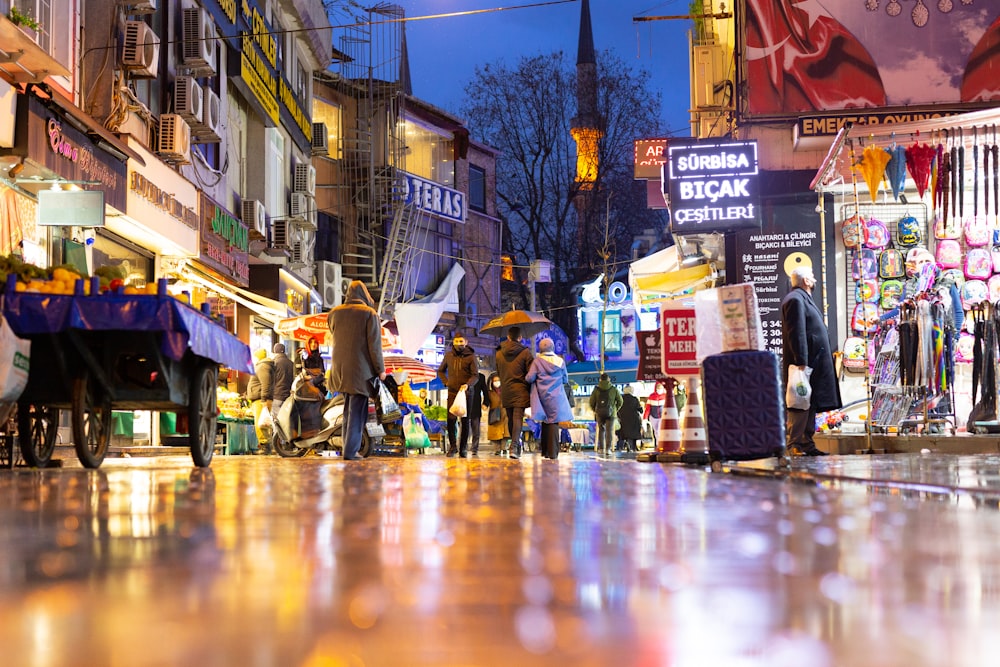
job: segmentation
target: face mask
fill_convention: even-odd
[[[496,390],[497,389],[501,387],[501,382],[497,381],[493,382],[493,386]]]
[[[454,348],[457,351],[462,351],[465,349],[465,345],[455,345]]]

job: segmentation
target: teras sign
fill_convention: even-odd
[[[759,178],[757,142],[750,142],[702,143],[690,143],[669,146],[667,160],[664,166],[666,188],[664,192],[669,195],[673,231],[677,233],[693,233],[723,231],[746,228],[760,228],[759,195]]]

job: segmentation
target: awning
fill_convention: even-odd
[[[677,246],[674,245],[631,263],[629,269],[629,283],[634,307],[639,310],[644,304],[676,296],[692,290],[710,286],[714,279],[712,265],[705,263],[682,268]]]
[[[637,375],[638,359],[621,361],[606,361],[604,372],[608,374],[612,384],[621,385],[635,382]],[[567,371],[572,382],[578,385],[596,385],[599,381],[601,373],[599,363],[590,361],[572,363],[567,366]]]
[[[288,308],[283,303],[261,296],[227,283],[199,270],[190,264],[186,264],[179,269],[178,275],[184,279],[197,283],[210,290],[216,292],[249,309],[264,319],[272,326],[289,315]]]

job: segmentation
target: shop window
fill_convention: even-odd
[[[454,143],[450,135],[445,135],[411,118],[402,121],[403,128],[401,133],[405,140],[406,151],[404,168],[407,172],[440,184],[450,186],[454,185]]]
[[[314,123],[325,123],[328,139],[329,154],[330,159],[342,159],[343,111],[342,106],[317,98],[313,98],[312,109],[312,119]]]
[[[604,349],[606,353],[621,353],[622,327],[620,314],[608,312],[603,315],[603,321]]]
[[[71,71],[75,69],[71,56],[74,42],[72,20],[75,14],[70,0],[15,0],[9,4],[20,12],[29,16],[38,22],[39,27],[36,33],[36,43],[56,60]]]
[[[484,213],[487,213],[486,204],[486,173],[485,169],[474,165],[470,165],[469,170],[469,205],[471,209]]]

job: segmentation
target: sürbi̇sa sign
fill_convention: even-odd
[[[757,143],[752,141],[671,144],[668,148],[667,162],[664,166],[665,193],[669,195],[672,232],[682,234],[731,231],[737,229],[760,227],[759,195]]]

